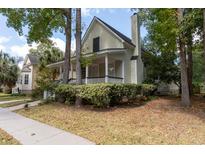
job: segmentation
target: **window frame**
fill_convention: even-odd
[[[25,74],[24,77],[24,84],[27,85],[29,84],[29,74]]]
[[[98,52],[100,49],[100,37],[99,36],[94,38],[93,39],[93,52]]]

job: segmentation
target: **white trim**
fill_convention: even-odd
[[[88,73],[89,69],[87,65],[86,66],[86,71],[85,84],[89,83],[88,82],[88,75],[89,71]]]
[[[86,54],[85,54],[81,56],[87,57],[95,55],[101,55],[109,53],[114,53],[118,54],[119,53],[125,52],[128,50],[126,49],[120,49],[118,50],[107,50],[99,52],[94,52],[93,54],[93,52]],[[60,62],[53,63],[46,66],[52,68],[53,67],[57,67],[59,65],[63,65],[64,61],[60,61]],[[71,61],[75,60],[76,57],[71,57]]]
[[[108,55],[106,53],[105,58],[105,83],[109,82],[108,81]]]
[[[125,83],[125,76],[124,67],[125,69],[124,65],[124,63],[125,65],[124,60],[122,60],[122,78],[123,78],[122,82]]]
[[[73,78],[73,64],[71,62],[70,66],[71,72],[71,78]]]
[[[61,65],[65,62],[63,61],[59,61],[61,62],[52,63],[46,66],[49,67],[56,67],[57,65]]]
[[[138,83],[138,78],[137,74],[138,76],[137,71],[137,60],[135,60],[135,74],[136,80],[135,78],[136,81],[134,82]]]

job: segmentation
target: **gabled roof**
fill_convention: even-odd
[[[100,18],[96,17],[96,18],[102,22],[104,24],[111,30],[116,34],[122,39],[126,42],[130,44],[131,45],[135,46],[132,42],[132,40],[117,30],[102,20]]]
[[[119,38],[124,41],[133,46],[135,46],[132,42],[132,40],[128,37],[123,34],[108,24],[99,18],[95,16],[94,17],[89,26],[83,37],[82,43],[83,42],[90,29],[90,28],[94,22],[95,21],[97,21],[110,31]]]
[[[23,67],[21,71],[22,72],[31,72],[31,69],[27,67]]]
[[[31,54],[29,54],[27,55],[32,65],[34,64],[38,64],[39,60],[39,57],[35,55]]]

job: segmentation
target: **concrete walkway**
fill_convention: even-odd
[[[81,137],[62,130],[31,119],[22,116],[18,114],[12,112],[7,109],[0,108],[0,128],[1,128],[18,140],[21,144],[29,145],[33,144],[42,145],[77,145],[92,144],[96,144],[94,143]]]
[[[6,108],[7,110],[11,111],[20,110],[18,109],[23,109],[25,106],[25,104],[29,105],[28,106],[28,107],[32,107],[37,105],[42,102],[39,100],[37,101],[31,102],[23,104],[18,105]]]
[[[0,104],[6,104],[15,102],[19,102],[31,100],[32,99],[27,98],[29,99],[22,99],[14,100],[4,101],[0,101]]]

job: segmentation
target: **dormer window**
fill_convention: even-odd
[[[98,52],[99,51],[100,43],[100,37],[97,37],[93,39],[93,52]]]

